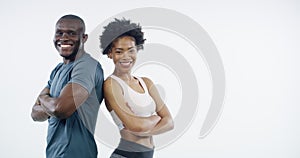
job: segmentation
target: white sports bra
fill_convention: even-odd
[[[133,113],[138,116],[145,117],[151,116],[155,111],[156,110],[156,106],[154,101],[150,95],[149,94],[147,87],[142,78],[138,77],[136,77],[142,86],[143,90],[144,88],[144,93],[141,93],[137,92],[134,90],[121,79],[118,77],[114,75],[109,76],[119,83],[123,90],[123,95],[125,100]],[[110,112],[114,121],[120,130],[124,128],[122,121],[121,121],[113,110]]]

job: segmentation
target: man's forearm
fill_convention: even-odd
[[[47,114],[44,109],[41,105],[40,99],[38,97],[35,103],[32,108],[31,116],[34,121],[44,121],[48,119],[50,115]],[[50,91],[49,88],[45,87],[47,88],[45,88],[41,91],[39,95],[46,95],[46,94],[48,95]]]
[[[43,94],[39,96],[39,99],[41,106],[46,113],[52,116],[55,116],[56,106],[56,99],[51,97],[49,94]]]
[[[39,121],[41,122],[46,120],[50,117],[49,116],[40,105],[36,104],[35,104],[32,109],[32,111],[31,116],[34,121]]]

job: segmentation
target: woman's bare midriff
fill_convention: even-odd
[[[146,136],[140,137],[142,136],[137,136],[131,133],[127,130],[125,129],[121,129],[123,130],[120,130],[121,137],[126,140],[140,144],[150,148],[153,148],[154,147],[153,143],[152,136]]]

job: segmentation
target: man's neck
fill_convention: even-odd
[[[86,51],[82,50],[78,52],[75,57],[69,59],[63,58],[64,65],[65,64],[69,64],[69,63],[79,59],[79,58],[86,53],[84,52]]]

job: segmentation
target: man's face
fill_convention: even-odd
[[[83,45],[83,41],[82,39],[84,36],[83,31],[83,27],[80,21],[72,19],[61,19],[57,22],[56,27],[54,40],[54,44],[60,55],[66,59],[74,59],[79,50],[81,50]]]

